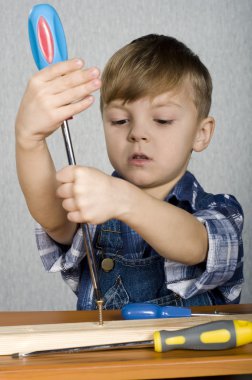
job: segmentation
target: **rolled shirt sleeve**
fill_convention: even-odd
[[[61,272],[62,277],[74,292],[77,293],[78,291],[79,281],[81,274],[81,268],[80,264],[86,254],[84,247],[82,231],[81,227],[78,229],[73,239],[71,246],[62,245],[54,241],[45,231],[39,224],[36,224],[35,229],[35,233],[37,245],[42,262],[44,267],[46,271],[51,272]],[[95,232],[96,226],[90,224],[89,227],[91,238],[93,238]]]
[[[234,197],[227,195],[215,195],[206,209],[202,209],[197,211],[193,214],[199,221],[205,225],[208,235],[208,252],[206,262],[199,266],[186,266],[166,260],[165,264],[165,268],[167,283],[167,288],[175,292],[185,299],[212,289],[218,288],[228,302],[233,302],[240,294],[243,281],[242,269],[243,263],[243,248],[241,235],[243,226],[243,213],[241,207]]]

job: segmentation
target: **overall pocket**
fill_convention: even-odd
[[[106,310],[113,309],[111,310],[120,309],[129,302],[129,297],[127,292],[123,284],[120,276],[118,276],[116,280],[114,285],[104,294],[104,304],[103,308]]]

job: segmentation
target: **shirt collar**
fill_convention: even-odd
[[[171,191],[166,197],[165,200],[168,201],[173,197],[180,201],[187,201],[191,204],[194,203],[195,191],[196,193],[204,191],[196,179],[193,174],[188,171],[185,172],[185,173],[180,179],[175,186]]]

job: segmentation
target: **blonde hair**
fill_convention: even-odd
[[[112,100],[121,99],[125,102],[133,101],[146,96],[154,97],[158,95],[177,88],[188,78],[193,90],[192,97],[200,119],[208,116],[211,105],[212,83],[211,77],[207,69],[196,54],[181,42],[172,37],[161,35],[152,34],[136,39],[119,50],[112,56],[105,67],[102,76],[102,83],[100,105],[102,111],[105,104],[109,104]]]

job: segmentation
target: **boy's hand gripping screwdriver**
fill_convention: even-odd
[[[29,15],[28,25],[30,45],[35,62],[39,70],[51,64],[67,60],[68,57],[66,41],[64,31],[59,17],[55,9],[48,4],[40,4],[33,7]],[[91,237],[88,225],[83,223],[82,228],[85,248],[87,255],[88,262],[92,283],[94,288],[96,301],[99,312],[99,324],[103,324],[103,318],[102,314],[103,302],[98,279],[97,267],[92,245]],[[76,165],[67,119],[61,124],[69,165]]]
[[[191,327],[174,331],[169,331],[163,330],[154,332],[152,340],[139,341],[88,346],[57,349],[14,354],[12,358],[20,358],[30,356],[37,356],[45,354],[64,353],[75,353],[85,351],[92,351],[118,349],[131,348],[154,347],[155,352],[165,352],[178,349],[195,350],[224,350],[244,345],[252,342],[252,322],[241,320],[222,320],[201,324]]]

